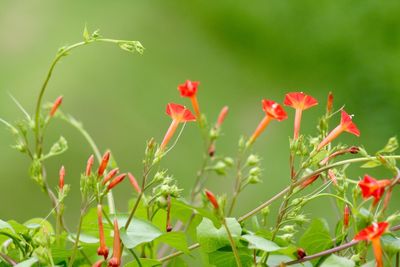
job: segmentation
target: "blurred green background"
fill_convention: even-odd
[[[128,170],[140,177],[145,140],[153,137],[160,141],[171,120],[164,113],[166,103],[171,102],[190,104],[187,99],[181,99],[176,89],[177,85],[187,79],[200,80],[199,99],[202,110],[213,122],[223,104],[230,106],[230,112],[223,129],[225,134],[218,144],[217,153],[234,156],[240,134],[250,134],[263,116],[260,100],[265,97],[281,102],[288,91],[303,91],[311,94],[320,101],[320,105],[304,114],[302,131],[307,134],[314,133],[318,117],[324,112],[326,95],[330,90],[334,92],[336,109],[345,103],[347,112],[356,114],[354,119],[361,131],[360,139],[346,134],[339,140],[351,144],[364,144],[369,151],[374,152],[385,144],[388,138],[399,133],[400,69],[400,4],[399,0],[327,1],[289,1],[285,0],[239,1],[78,1],[0,1],[0,117],[13,122],[23,117],[9,96],[10,92],[28,110],[33,112],[38,91],[58,47],[80,41],[85,22],[92,31],[99,28],[104,37],[141,41],[146,49],[143,56],[130,54],[109,44],[98,44],[76,50],[58,65],[45,96],[45,101],[52,101],[59,95],[64,95],[63,110],[80,119],[102,150],[111,149],[122,170]],[[0,218],[22,221],[32,217],[45,217],[50,211],[50,202],[28,176],[28,159],[10,147],[14,140],[2,126],[0,132]],[[263,158],[264,184],[247,189],[240,198],[236,215],[241,214],[276,193],[288,183],[288,136],[292,136],[293,110],[287,109],[290,116],[285,122],[271,124],[254,149]],[[79,177],[91,152],[90,148],[76,131],[62,121],[57,121],[49,127],[48,146],[62,135],[69,141],[69,150],[64,155],[50,160],[47,165],[50,182],[56,186],[58,169],[63,163],[67,171],[66,182],[74,186],[66,203],[68,220],[72,225],[77,217],[80,198],[78,189]],[[189,190],[194,181],[194,176],[201,162],[202,145],[196,124],[188,124],[178,144],[161,165],[179,180],[181,186]],[[126,200],[134,194],[131,187],[126,180],[115,192],[118,210],[126,210]],[[231,192],[232,177],[213,177],[208,186],[218,194]],[[330,202],[321,202],[306,207],[315,216],[329,216],[322,207]],[[363,175],[364,170],[352,169],[353,178]],[[373,171],[377,175],[388,175],[386,171]],[[394,206],[400,202],[397,195]]]

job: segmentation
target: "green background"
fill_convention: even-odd
[[[130,171],[139,177],[142,169],[141,163],[146,139],[153,137],[160,142],[170,122],[164,112],[167,102],[190,104],[187,99],[181,99],[176,89],[177,85],[187,79],[201,81],[198,97],[202,110],[213,122],[223,104],[230,106],[230,113],[223,127],[224,136],[218,144],[217,153],[234,156],[240,134],[249,135],[263,116],[260,103],[263,97],[282,102],[285,93],[292,91],[305,91],[320,100],[319,106],[303,114],[302,133],[314,134],[317,119],[324,112],[326,95],[330,90],[334,92],[336,109],[345,104],[348,112],[355,115],[354,119],[361,131],[360,139],[345,133],[339,140],[351,144],[363,144],[371,153],[382,147],[390,137],[398,134],[400,129],[398,105],[400,98],[400,2],[396,0],[374,1],[370,0],[356,1],[289,1],[285,0],[235,1],[47,1],[0,1],[0,117],[12,122],[23,117],[7,93],[16,97],[27,110],[33,112],[36,97],[52,59],[60,46],[80,41],[85,22],[92,31],[99,28],[104,37],[141,41],[146,49],[143,56],[130,54],[109,44],[102,43],[76,50],[58,65],[45,96],[45,101],[52,101],[59,95],[64,95],[63,110],[80,119],[102,150],[111,149],[122,170]],[[45,217],[50,211],[50,202],[28,176],[29,160],[10,147],[14,140],[6,130],[0,129],[0,218],[22,221],[32,217]],[[292,136],[293,110],[288,109],[289,119],[279,123],[274,121],[256,144],[255,150],[263,159],[264,176],[262,184],[246,190],[240,198],[236,215],[241,214],[276,193],[288,183],[288,136]],[[66,202],[68,222],[74,224],[79,212],[79,177],[91,152],[89,147],[78,133],[63,121],[56,121],[49,127],[48,146],[62,135],[68,140],[70,149],[63,156],[49,160],[47,166],[50,183],[56,186],[58,169],[63,164],[67,169],[66,183],[71,184],[72,190]],[[188,124],[178,144],[162,163],[178,180],[180,186],[189,189],[194,181],[194,176],[201,162],[202,145],[196,124]],[[126,210],[128,198],[134,194],[131,186],[126,181],[114,191],[118,210]],[[218,194],[231,192],[232,177],[213,177],[207,186]],[[324,207],[331,203],[320,201],[307,207],[306,211],[314,216],[333,216]],[[352,168],[353,179],[363,175],[365,171]],[[373,171],[379,178],[389,174],[384,171]],[[399,203],[399,197],[395,196],[393,206]]]

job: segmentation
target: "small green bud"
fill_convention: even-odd
[[[268,206],[266,207],[261,210],[261,214],[264,216],[268,216],[270,212],[270,210]]]
[[[287,225],[283,227],[282,226],[281,231],[288,233],[292,233],[295,232],[295,227],[292,225]]]
[[[240,150],[243,150],[245,148],[246,144],[246,142],[243,136],[241,137],[240,138],[238,144]]]
[[[285,241],[289,243],[291,243],[293,239],[293,234],[291,234],[287,233],[287,234],[280,235],[279,237]]]
[[[359,254],[354,254],[356,255],[353,255],[350,259],[355,262],[360,262],[361,260],[361,258]]]
[[[158,171],[154,176],[153,180],[159,182],[163,181],[165,177],[166,171]]]
[[[211,129],[209,133],[209,136],[211,140],[214,140],[218,138],[219,134],[219,133],[218,129],[212,128]]]
[[[252,154],[247,158],[246,164],[250,166],[254,166],[258,164],[260,162],[260,158],[256,155]]]
[[[293,199],[292,202],[293,205],[297,205],[301,204],[304,200],[303,198],[295,198],[297,199]]]
[[[261,169],[258,167],[254,167],[249,170],[249,174],[252,176],[259,176],[261,173]]]
[[[226,167],[227,167],[225,162],[221,161],[218,161],[213,167],[212,169],[219,175],[226,175]]]
[[[258,176],[256,176],[250,175],[248,178],[248,183],[251,184],[256,184],[261,182],[261,181]]]
[[[227,166],[232,167],[234,164],[234,160],[230,157],[226,157],[222,160],[226,163]]]
[[[305,215],[301,214],[300,214],[298,215],[294,218],[294,219],[296,223],[302,224],[308,222],[309,220]]]
[[[157,202],[158,207],[163,208],[167,207],[167,199],[163,196],[158,197],[156,200],[156,204]]]

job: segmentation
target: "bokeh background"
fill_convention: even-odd
[[[382,147],[390,137],[400,132],[400,2],[396,0],[330,1],[289,1],[285,0],[227,1],[158,1],[57,1],[0,1],[0,117],[12,122],[24,117],[9,96],[10,92],[28,111],[33,112],[38,91],[58,47],[80,41],[85,23],[90,30],[101,29],[102,36],[141,41],[146,49],[143,56],[131,54],[109,44],[98,44],[76,50],[57,66],[45,97],[45,101],[52,101],[59,95],[64,95],[63,110],[79,118],[102,150],[111,149],[122,170],[128,170],[140,177],[145,140],[153,137],[160,142],[170,122],[164,113],[166,102],[189,103],[187,99],[181,99],[176,89],[178,84],[188,79],[200,80],[199,99],[202,110],[214,121],[221,107],[226,104],[231,108],[224,127],[224,135],[218,144],[218,153],[234,157],[240,135],[249,135],[263,116],[260,101],[264,97],[283,102],[284,94],[290,91],[304,91],[319,99],[320,105],[304,114],[302,131],[307,134],[315,133],[317,119],[324,112],[326,95],[330,90],[334,92],[336,109],[344,104],[349,113],[355,114],[355,120],[362,133],[360,139],[346,134],[339,140],[351,144],[363,144],[371,153]],[[32,217],[45,217],[50,211],[50,202],[28,176],[29,160],[12,148],[13,138],[2,126],[0,132],[0,218],[24,221]],[[241,214],[276,193],[288,183],[288,136],[292,136],[293,110],[288,110],[290,118],[283,122],[271,124],[254,149],[264,160],[263,184],[247,189],[240,198],[236,215]],[[72,225],[77,218],[80,196],[78,189],[80,175],[92,150],[78,132],[60,120],[50,126],[47,147],[61,135],[69,141],[69,149],[64,155],[50,160],[47,166],[50,183],[56,186],[58,170],[62,163],[67,169],[66,183],[73,185],[67,204],[67,219]],[[178,144],[161,165],[179,180],[179,185],[189,191],[194,181],[194,176],[201,162],[202,145],[196,124],[188,124]],[[116,202],[119,210],[125,210],[133,191],[127,181],[115,191]],[[231,192],[232,177],[213,177],[207,186],[219,194]],[[307,211],[314,216],[333,216],[322,208],[330,202],[320,201],[308,206]],[[364,170],[350,168],[355,179],[363,174]],[[372,171],[381,178],[389,173],[384,170]],[[399,203],[399,197],[395,194],[394,206]]]

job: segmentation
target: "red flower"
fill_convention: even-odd
[[[197,94],[197,88],[199,84],[199,82],[193,82],[189,80],[187,80],[184,84],[178,85],[178,89],[180,92],[182,97],[186,97],[190,98],[193,106],[193,108],[197,117],[200,118],[200,112],[199,105],[197,99],[196,92]]]
[[[293,108],[296,110],[295,116],[294,129],[294,139],[297,139],[299,135],[300,130],[300,126],[302,114],[302,111],[312,107],[318,104],[317,100],[312,97],[301,92],[295,92],[291,93],[287,93],[285,97],[284,104]]]
[[[103,223],[102,218],[102,205],[99,204],[97,207],[98,222],[99,232],[100,246],[97,251],[98,256],[102,255],[106,261],[107,258],[109,253],[109,249],[107,248],[105,240]]]
[[[91,175],[91,171],[94,161],[94,157],[95,156],[91,155],[88,160],[87,162],[85,174],[86,176],[90,176]]]
[[[64,185],[65,169],[63,165],[60,169],[59,174],[59,190],[62,191],[64,186]]]
[[[383,195],[385,191],[385,187],[390,185],[391,181],[387,179],[381,180],[377,180],[368,175],[365,175],[363,180],[361,180],[358,184],[362,192],[363,198],[366,199],[372,196],[374,199],[373,205],[376,205],[379,201]]]
[[[271,120],[276,120],[281,121],[287,119],[287,115],[284,109],[276,102],[271,100],[267,100],[266,99],[262,100],[262,105],[263,109],[266,114],[266,115],[262,121],[261,121],[256,129],[250,138],[247,144],[247,146],[251,145],[258,137],[264,130]]]
[[[63,97],[61,96],[60,96],[54,101],[56,102],[54,102],[49,114],[51,118],[52,117],[53,117],[61,104],[62,104]]]
[[[318,146],[317,150],[323,149],[322,148],[331,142],[336,138],[343,132],[345,131],[353,134],[357,136],[360,136],[360,132],[357,127],[352,121],[352,117],[349,115],[343,110],[342,109],[341,116],[341,120],[340,125],[339,125],[330,132],[321,142]]]
[[[163,151],[172,137],[176,130],[180,122],[195,121],[196,117],[191,113],[191,111],[184,106],[178,104],[170,103],[167,106],[166,111],[167,115],[169,115],[172,119],[171,125],[170,126],[160,146],[160,151]]]
[[[111,259],[109,260],[108,265],[110,267],[119,267],[121,263],[121,247],[119,230],[118,226],[118,222],[116,218],[114,220],[114,236],[113,251],[113,255]]]
[[[99,177],[102,176],[107,167],[109,159],[110,159],[110,151],[107,151],[103,156],[101,163],[98,169],[98,175]]]
[[[313,183],[313,182],[319,178],[320,174],[315,174],[317,175],[312,176],[303,182],[301,183],[301,187],[302,189]]]
[[[219,209],[219,205],[217,200],[214,194],[210,191],[206,189],[205,192],[206,196],[211,203],[215,209]]]
[[[350,210],[348,205],[346,204],[344,208],[343,226],[347,229],[349,225],[350,217]]]
[[[141,192],[141,189],[139,185],[138,184],[138,183],[135,178],[131,173],[128,173],[128,177],[132,186],[133,186],[136,192],[139,193]]]
[[[109,184],[107,188],[109,190],[110,190],[120,183],[121,182],[123,181],[126,176],[126,174],[124,173],[122,174],[121,174],[114,178]]]
[[[338,184],[337,181],[336,177],[332,169],[329,169],[328,172],[328,178],[332,181],[334,185],[337,185]]]
[[[101,267],[104,261],[105,260],[99,260],[93,264],[92,267]]]
[[[109,181],[119,172],[119,168],[116,168],[114,169],[109,172],[108,173],[105,178],[104,177],[102,184],[103,182],[103,186],[104,185]]]
[[[385,232],[388,227],[389,224],[386,222],[380,222],[378,223],[374,223],[370,226],[360,231],[354,238],[354,240],[358,240],[359,241],[363,240],[367,240],[372,242],[374,252],[377,264],[377,267],[383,267],[382,252],[380,240],[380,238],[384,232]]]

